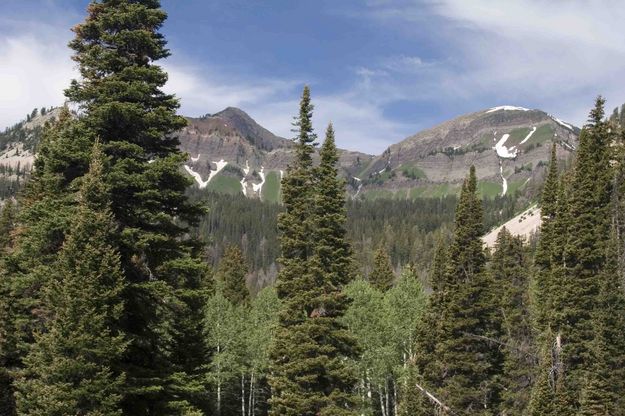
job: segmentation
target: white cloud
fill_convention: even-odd
[[[497,103],[527,105],[542,108],[578,124],[583,123],[597,93],[607,96],[609,105],[617,105],[625,101],[625,34],[622,23],[625,19],[625,9],[620,0],[608,0],[593,2],[578,0],[563,1],[517,0],[494,2],[487,0],[443,0],[437,1],[397,0],[370,2],[369,17],[393,29],[401,28],[407,36],[427,33],[434,44],[429,46],[445,56],[428,75],[419,74],[414,90],[428,99],[444,102],[452,99],[496,105]]]
[[[70,52],[66,45],[68,38],[60,36],[48,28],[36,34],[0,35],[0,128],[4,128],[21,120],[34,108],[56,106],[64,102],[63,91],[69,85],[69,80],[76,76],[73,63],[70,59]]]

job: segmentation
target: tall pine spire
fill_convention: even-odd
[[[296,158],[283,181],[283,197],[285,212],[278,218],[281,234],[282,256],[280,260],[282,267],[277,280],[277,292],[282,302],[275,342],[272,352],[272,372],[269,380],[272,390],[271,415],[315,416],[322,415],[353,415],[354,399],[351,393],[356,380],[348,368],[346,358],[352,356],[355,350],[354,341],[337,319],[344,313],[347,302],[340,290],[351,279],[350,250],[345,240],[345,213],[343,184],[336,176],[336,151],[332,128],[328,129],[326,142],[321,153],[321,165],[316,169],[312,164],[315,136],[312,129],[312,107],[309,88],[305,87],[301,101],[299,115],[296,119]]]

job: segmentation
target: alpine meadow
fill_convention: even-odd
[[[0,129],[0,378],[0,416],[625,416],[625,103],[624,5],[608,0],[593,3],[527,0],[494,3],[484,0],[283,1],[219,0],[8,0],[0,6]]]

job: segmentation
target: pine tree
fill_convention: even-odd
[[[371,284],[379,290],[384,291],[382,292],[389,290],[392,286],[395,278],[389,256],[385,248],[381,247],[375,252],[374,261],[374,267],[368,278]]]
[[[568,236],[564,250],[564,278],[560,287],[561,299],[554,309],[561,311],[560,319],[556,322],[556,331],[562,336],[563,360],[568,388],[572,397],[578,397],[585,372],[587,371],[591,362],[590,343],[593,337],[593,327],[592,312],[598,300],[601,283],[601,272],[606,262],[607,243],[610,233],[610,209],[612,176],[611,155],[612,134],[603,118],[604,99],[599,97],[594,108],[590,114],[590,122],[582,131],[569,191],[568,206],[569,221],[567,232]]]
[[[220,282],[222,286],[223,296],[232,303],[237,305],[250,303],[250,294],[246,284],[246,277],[248,273],[248,267],[241,251],[237,246],[232,245],[227,248],[217,270],[216,277]]]
[[[46,290],[49,317],[45,325],[44,331],[36,336],[35,342],[24,361],[26,368],[16,383],[18,411],[22,415],[94,414],[102,415],[121,415],[120,402],[123,394],[124,374],[117,370],[126,346],[124,335],[116,330],[123,309],[122,294],[124,287],[120,258],[114,247],[116,226],[109,209],[109,192],[103,181],[103,158],[100,148],[96,143],[89,172],[83,177],[78,199],[77,219],[59,255],[56,271],[58,277]]]
[[[201,403],[203,396],[197,385],[203,376],[200,369],[206,355],[201,334],[206,268],[200,260],[199,244],[188,237],[188,225],[196,224],[202,209],[186,200],[185,191],[190,182],[179,169],[186,158],[178,149],[179,142],[174,133],[187,124],[183,117],[174,114],[180,104],[175,97],[162,91],[168,75],[155,62],[170,55],[164,37],[159,31],[166,17],[158,0],[103,0],[89,4],[87,20],[73,28],[76,37],[70,42],[81,76],[66,91],[66,96],[81,107],[83,113],[77,122],[91,140],[98,136],[112,164],[105,179],[111,190],[111,210],[120,227],[118,248],[127,284],[125,315],[121,322],[131,341],[125,356],[129,391],[123,404],[124,412],[136,414],[168,414],[192,411],[189,402]],[[79,163],[71,167],[62,165],[58,168],[65,174],[73,167],[72,176],[83,174]],[[57,153],[46,158],[45,163],[56,163]]]
[[[552,146],[550,163],[542,194],[540,205],[541,211],[541,219],[540,236],[534,256],[535,274],[533,281],[533,297],[535,320],[538,325],[538,331],[545,331],[550,322],[553,305],[552,293],[554,289],[552,279],[552,266],[557,261],[554,244],[556,239],[554,225],[558,208],[558,169],[555,142]]]
[[[481,202],[477,196],[477,184],[474,167],[472,166],[468,177],[464,182],[456,214],[454,238],[450,248],[449,262],[445,275],[445,298],[443,302],[440,336],[434,354],[438,366],[441,370],[441,400],[455,412],[459,414],[492,414],[499,406],[499,387],[496,381],[501,374],[502,358],[500,351],[490,340],[499,336],[493,315],[496,310],[495,286],[490,276],[484,269],[486,259],[481,238],[483,231]]]
[[[495,251],[491,259],[489,271],[496,286],[495,294],[499,302],[497,315],[500,327],[500,335],[498,339],[504,352],[504,363],[501,381],[503,389],[501,411],[507,415],[522,415],[529,400],[530,389],[533,377],[533,368],[535,364],[532,325],[529,319],[529,285],[528,266],[522,239],[512,236],[505,226],[500,232],[496,240]]]
[[[282,304],[272,356],[272,374],[269,381],[272,389],[271,414],[288,416],[351,415],[353,377],[344,360],[353,348],[352,338],[339,324],[337,318],[345,308],[345,299],[340,292],[342,283],[349,281],[351,275],[343,273],[350,260],[343,259],[344,242],[340,238],[344,228],[344,207],[336,197],[336,189],[319,190],[312,161],[315,140],[311,120],[313,107],[310,101],[310,89],[305,87],[302,96],[299,115],[294,123],[298,134],[296,141],[296,157],[282,183],[282,192],[285,211],[279,218],[282,252],[280,260],[282,267],[277,280],[277,292]],[[334,159],[329,141],[321,171],[331,171],[329,163]],[[320,216],[317,207],[324,205],[327,216]],[[329,178],[322,177],[319,181],[331,183]]]

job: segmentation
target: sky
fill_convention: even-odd
[[[291,127],[303,85],[310,85],[315,106],[314,123],[318,134],[323,132],[328,122],[334,123],[339,147],[376,154],[403,138],[455,116],[503,104],[541,109],[581,127],[597,94],[607,97],[609,110],[625,102],[625,2],[621,0],[469,0],[161,0],[169,16],[163,28],[172,56],[159,62],[170,74],[165,89],[181,98],[180,113],[189,116],[211,115],[229,106],[240,107],[262,125],[280,136],[292,138]],[[0,5],[0,129],[20,121],[35,107],[60,105],[64,101],[63,90],[77,74],[67,43],[72,38],[71,27],[83,20],[88,0],[1,0]]]

